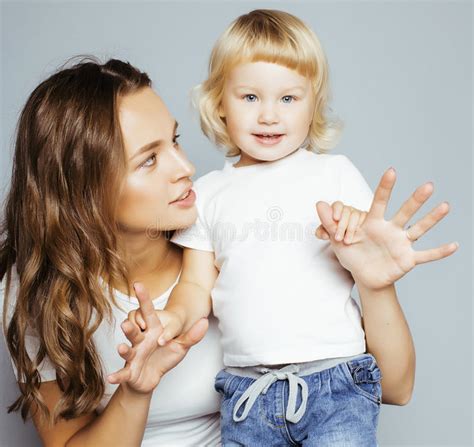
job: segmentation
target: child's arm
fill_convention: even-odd
[[[218,274],[217,270],[214,265],[214,252],[184,248],[182,271],[179,281],[172,291],[168,302],[163,311],[156,310],[164,329],[157,342],[163,346],[170,340],[185,332],[200,319],[208,316],[211,310],[211,292]],[[139,310],[129,313],[129,318],[132,322],[136,322],[143,330],[147,327]]]
[[[174,288],[166,305],[164,311],[165,314],[171,314],[174,319],[173,323],[164,322],[164,328],[163,335],[159,338],[159,343],[163,344],[186,331],[196,322],[200,319],[208,316],[211,311],[211,292],[218,274],[218,272],[214,264],[215,257],[213,252],[185,248],[183,255],[183,263],[181,276],[177,284]]]

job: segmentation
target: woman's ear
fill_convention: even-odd
[[[222,100],[219,104],[218,109],[218,114],[220,118],[225,118],[225,113],[224,108],[222,102]]]

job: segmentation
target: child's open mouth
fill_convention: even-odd
[[[265,134],[253,134],[257,141],[265,145],[272,145],[276,144],[280,142],[284,136],[284,134],[263,133]]]

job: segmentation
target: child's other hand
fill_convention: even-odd
[[[335,238],[338,242],[343,240],[345,244],[351,244],[357,229],[365,220],[367,213],[350,206],[345,205],[340,201],[336,201],[331,205],[333,212],[333,220],[338,223]],[[316,230],[316,236],[320,239],[329,240],[329,235],[323,226],[321,224]]]
[[[182,334],[184,329],[184,322],[178,314],[174,312],[163,310],[155,310],[156,313],[163,327],[163,331],[158,340],[158,345],[163,346],[169,341]],[[146,323],[141,311],[140,308],[129,312],[128,319],[139,326],[143,332],[146,328]]]

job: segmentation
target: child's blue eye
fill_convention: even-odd
[[[244,96],[244,99],[248,102],[255,102],[257,98],[256,95],[250,94],[248,94]]]
[[[145,160],[146,161],[139,166],[142,168],[150,167],[153,166],[156,162],[156,153],[153,153],[150,157]]]
[[[289,103],[293,102],[293,101],[295,98],[293,96],[289,95],[282,97],[282,102],[285,103],[289,104]]]

